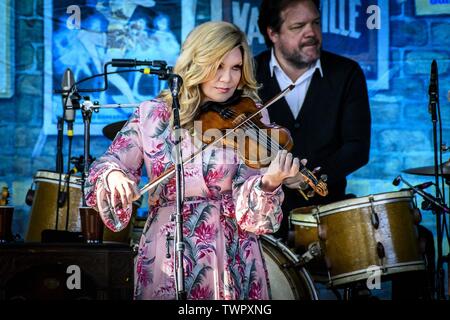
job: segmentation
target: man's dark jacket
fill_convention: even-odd
[[[320,57],[323,74],[322,78],[319,69],[314,73],[299,115],[295,119],[285,99],[280,100],[268,108],[271,122],[287,128],[291,133],[294,142],[293,155],[302,159],[308,159],[307,167],[311,170],[319,165],[322,169],[320,173],[328,176],[328,182],[329,195],[324,198],[317,195],[306,202],[297,190],[284,188],[286,197],[283,206],[283,224],[278,233],[282,238],[287,238],[287,227],[288,215],[292,209],[306,206],[334,202],[346,198],[345,189],[347,184],[346,176],[355,171],[367,163],[369,158],[371,123],[369,102],[365,77],[360,67],[356,62],[323,50]],[[270,49],[260,54],[255,58],[257,69],[257,81],[263,86],[258,93],[264,103],[281,91],[275,76],[269,71]]]

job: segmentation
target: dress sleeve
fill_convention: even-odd
[[[111,208],[111,193],[107,185],[106,180],[109,173],[115,170],[121,171],[138,185],[141,177],[141,169],[143,162],[143,156],[141,124],[140,116],[141,104],[130,117],[125,125],[116,136],[106,152],[91,165],[88,176],[85,183],[85,197],[87,205],[98,211],[105,225],[113,231],[117,232],[125,228],[129,222],[132,214],[132,207],[131,203],[127,208],[120,207],[116,208]]]
[[[233,183],[232,187],[233,197],[236,207],[236,217],[239,227],[248,232],[258,234],[266,234],[275,232],[279,229],[283,215],[281,205],[284,199],[284,195],[281,186],[271,192],[264,191],[261,186],[261,180],[265,169],[254,169],[249,167],[239,158],[237,171],[233,179]],[[267,109],[263,109],[261,115],[262,115],[261,122],[268,124],[270,123],[269,115]],[[261,108],[262,104],[256,103],[257,107]]]
[[[283,214],[281,208],[284,196],[281,186],[271,192],[264,191],[261,187],[261,183],[262,175],[259,170],[250,168],[243,163],[239,163],[236,175],[233,178],[232,192],[236,210],[236,220],[241,229],[258,235],[276,232],[279,228],[281,223]]]

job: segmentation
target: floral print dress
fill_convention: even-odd
[[[279,228],[282,218],[281,205],[284,195],[280,187],[272,192],[265,192],[260,188],[261,172],[248,167],[238,158],[233,150],[216,147],[206,150],[193,161],[184,164],[185,194],[183,209],[183,219],[185,287],[188,299],[271,299],[267,272],[257,235],[275,232]],[[141,176],[141,169],[144,165],[150,182],[172,166],[173,131],[170,126],[170,109],[161,99],[144,102],[137,108],[104,155],[92,164],[86,184],[85,194],[88,205],[98,210],[105,225],[113,231],[120,231],[128,224],[131,214],[131,205],[127,208],[110,208],[110,192],[105,181],[107,174],[114,170],[121,170],[138,184]],[[135,264],[135,299],[176,299],[173,241],[169,241],[170,258],[166,257],[166,233],[174,235],[175,223],[170,217],[176,210],[175,179],[174,174],[149,192],[149,214],[141,238]],[[183,134],[182,150],[184,160],[199,149],[192,140],[192,136],[186,130]]]

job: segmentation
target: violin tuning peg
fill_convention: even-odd
[[[308,198],[310,198],[314,196],[315,194],[316,193],[312,190],[310,190],[307,194]]]
[[[329,177],[325,174],[322,174],[320,177],[320,179],[324,182],[326,182],[328,178]]]
[[[313,173],[316,174],[321,170],[321,169],[320,165],[319,167],[317,167],[313,169]]]
[[[307,182],[308,181],[302,181],[301,183],[300,181],[299,188],[299,189],[304,190],[306,190],[309,186]]]

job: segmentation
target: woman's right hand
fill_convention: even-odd
[[[127,177],[123,172],[117,170],[113,170],[107,175],[106,182],[111,193],[111,199],[113,208],[117,208],[120,203],[123,208],[127,207],[132,203],[134,199],[138,198],[138,192],[137,188],[136,183]]]

